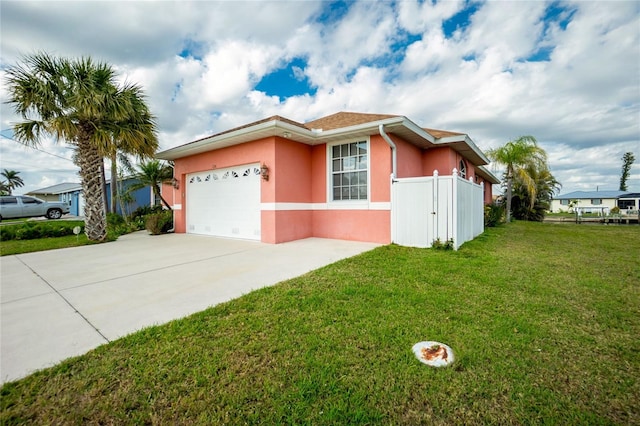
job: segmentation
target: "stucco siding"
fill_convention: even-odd
[[[391,138],[396,145],[397,149],[397,166],[396,177],[398,178],[417,177],[422,176],[422,160],[423,152],[420,148],[392,135]]]
[[[384,139],[378,135],[373,135],[370,140],[370,166],[370,202],[390,202],[391,196],[390,190],[392,166],[392,160],[391,149]]]
[[[275,202],[287,202],[308,203],[312,201],[311,188],[312,174],[313,170],[311,161],[312,151],[310,146],[285,139],[277,138],[275,142],[275,155],[274,162],[270,167],[270,182],[273,178],[273,185],[275,188]]]
[[[343,239],[387,244],[391,242],[391,233],[390,210],[314,210],[312,213],[313,237],[326,238]]]

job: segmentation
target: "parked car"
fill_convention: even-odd
[[[70,207],[68,203],[62,202],[47,202],[34,197],[26,196],[0,196],[0,220],[14,218],[35,217],[44,216],[49,219],[57,219],[61,218],[63,214],[69,213]]]

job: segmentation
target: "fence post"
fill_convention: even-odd
[[[479,232],[478,235],[479,235],[484,232],[484,197],[485,199],[484,190],[484,182],[483,180],[480,184],[480,190],[481,188],[480,195],[480,224],[478,228]]]
[[[431,215],[433,234],[435,235],[431,235],[432,241],[428,243],[428,248],[432,246],[433,241],[439,238],[438,220],[439,204],[439,173],[437,169],[433,171],[432,190],[432,210]]]
[[[458,221],[458,171],[455,167],[452,171],[452,192],[451,207],[451,231],[454,248],[456,251],[458,247],[457,245],[458,237],[457,239]]]

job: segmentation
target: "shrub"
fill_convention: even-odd
[[[494,227],[504,222],[505,218],[505,207],[503,203],[493,202],[485,206],[484,213],[484,223],[485,227]]]
[[[615,215],[619,214],[620,212],[620,208],[618,206],[614,206],[610,211],[610,214]]]
[[[446,251],[455,249],[454,248],[454,243],[453,239],[450,239],[445,242],[443,242],[438,238],[432,242],[432,244],[431,248],[435,249],[436,250],[441,250]]]
[[[133,221],[139,220],[143,220],[148,215],[155,213],[159,213],[163,211],[162,206],[140,206],[131,214],[130,219]]]
[[[169,210],[165,210],[158,213],[153,213],[146,216],[145,225],[146,229],[150,232],[151,235],[157,235],[161,234],[166,233],[173,228],[173,211]]]

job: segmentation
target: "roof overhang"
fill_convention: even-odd
[[[364,137],[379,134],[379,125],[383,125],[386,133],[394,135],[422,149],[428,149],[440,146],[449,146],[476,165],[488,164],[489,161],[470,138],[465,134],[450,136],[438,139],[405,117],[401,116],[395,116],[390,118],[323,131],[322,129],[308,129],[282,120],[276,119],[260,122],[194,141],[156,154],[157,159],[172,160],[270,137],[281,137],[309,145],[316,145],[341,141],[351,138]]]
[[[475,168],[475,173],[476,175],[481,177],[482,178],[486,181],[491,183],[492,184],[498,184],[500,183],[500,179],[499,179],[483,166],[479,166]]]

